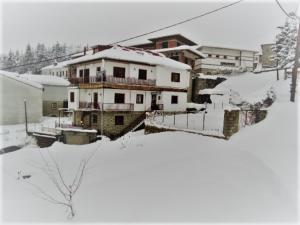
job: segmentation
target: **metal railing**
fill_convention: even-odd
[[[81,101],[80,103],[79,101],[79,108],[97,109],[105,111],[123,111],[121,110],[128,111],[133,111],[134,109],[134,104],[132,103],[103,103],[103,104],[99,102],[85,102]],[[103,109],[102,107],[103,105]]]
[[[111,75],[110,76],[104,75],[98,75],[96,76],[91,76],[87,78],[81,77],[78,78],[78,77],[69,78],[70,83],[75,84],[94,83],[117,83],[133,85],[142,85],[153,86],[156,84],[156,80],[152,79],[143,80],[131,77],[127,77],[123,78],[115,77]]]

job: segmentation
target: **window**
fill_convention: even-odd
[[[219,58],[219,55],[216,55],[216,58]]]
[[[84,69],[84,76],[89,76],[89,69]]]
[[[97,67],[96,70],[98,72],[100,72],[101,71],[101,67]]]
[[[220,65],[225,66],[230,66],[234,67],[235,65],[235,63],[221,62]]]
[[[121,67],[113,67],[113,76],[116,77],[121,78],[125,78],[125,68]]]
[[[56,108],[57,110],[57,103],[52,103],[51,106],[51,108],[55,110]]]
[[[83,70],[81,70],[83,69],[79,70],[79,77],[83,77]]]
[[[136,104],[143,104],[144,95],[142,94],[137,94],[136,97]]]
[[[185,58],[185,64],[188,64],[189,63],[189,59],[187,58]]]
[[[74,102],[74,92],[70,92],[70,102]]]
[[[64,76],[64,71],[62,71],[62,75]]]
[[[164,41],[163,43],[162,41],[162,48],[168,48],[168,41]]]
[[[141,69],[139,69],[138,79],[142,80],[146,80],[147,78],[147,70]]]
[[[239,60],[239,57],[237,56],[236,55],[235,60]]]
[[[208,54],[208,57],[211,58],[213,56],[210,54]]]
[[[172,95],[171,98],[171,104],[178,104],[178,96],[176,96]]]
[[[121,93],[115,93],[114,103],[115,102],[116,103],[120,103],[121,104],[125,103],[125,94]]]
[[[115,116],[115,125],[124,125],[124,116]]]
[[[98,118],[97,114],[92,114],[92,123],[97,123],[98,119]]]
[[[174,82],[180,82],[180,73],[178,73],[172,72],[171,77],[171,81]]]
[[[224,59],[227,59],[227,56],[224,56]]]

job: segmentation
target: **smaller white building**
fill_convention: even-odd
[[[23,74],[25,75],[20,75],[23,79],[27,79],[28,81],[32,81],[41,84],[43,87],[43,116],[59,116],[59,108],[68,108],[68,91],[67,89],[70,84],[71,83],[67,80],[63,78],[49,75],[41,75]]]
[[[0,108],[0,124],[3,125],[25,123],[25,113],[24,100],[26,100],[27,110],[27,117],[29,123],[35,123],[40,122],[42,115],[42,106],[43,86],[37,82],[31,81],[15,73],[4,71],[0,71],[0,91],[1,95]]]
[[[253,71],[256,67],[259,61],[259,56],[257,51],[244,49],[232,48],[212,46],[206,46],[202,45],[197,49],[207,56],[203,59],[196,60],[195,69],[197,71],[208,75],[215,74],[225,71],[243,70],[244,71]]]

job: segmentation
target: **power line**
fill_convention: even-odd
[[[110,45],[116,44],[130,40],[131,40],[144,36],[151,34],[173,27],[183,24],[202,17],[209,15],[222,10],[229,7],[237,4],[245,0],[240,0],[235,2],[234,2],[218,8],[207,12],[197,16],[181,21],[171,25],[159,28],[149,32],[138,35],[125,39],[111,43]],[[57,59],[63,58],[71,56],[75,54],[82,53],[82,51],[78,52],[70,54],[57,57],[34,62],[20,65],[3,68],[0,69],[0,70],[4,70],[16,68],[24,66],[27,66],[36,64],[44,62],[51,61]]]
[[[295,17],[293,17],[287,13],[287,12],[282,6],[278,0],[275,0],[277,4],[286,16],[290,18],[295,19]]]
[[[130,40],[134,39],[151,34],[160,31],[176,26],[180,25],[184,23],[190,22],[191,21],[205,16],[216,12],[239,3],[243,1],[244,0],[240,0],[235,2],[224,6],[213,10],[202,14],[185,20],[179,22],[168,26],[162,27],[146,33],[132,37],[125,39],[113,43],[111,44],[116,44]]]

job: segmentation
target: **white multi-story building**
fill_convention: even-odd
[[[232,48],[210,46],[201,46],[197,49],[200,51],[207,57],[203,59],[198,59],[195,64],[195,70],[202,73],[210,75],[210,74],[214,74],[219,73],[225,70],[235,70],[240,69],[242,70],[253,71],[256,67],[259,61],[258,51]]]
[[[73,60],[69,62],[70,82],[74,84],[68,91],[68,108],[74,110],[74,123],[76,126],[91,127],[100,130],[102,125],[109,136],[118,135],[139,121],[146,111],[157,110],[162,110],[168,112],[181,112],[186,110],[187,102],[187,92],[189,84],[191,66],[173,60],[166,57],[162,54],[152,52],[148,50],[143,50],[130,47],[114,46],[94,46],[94,54],[81,57]],[[101,116],[105,120],[101,122]]]

